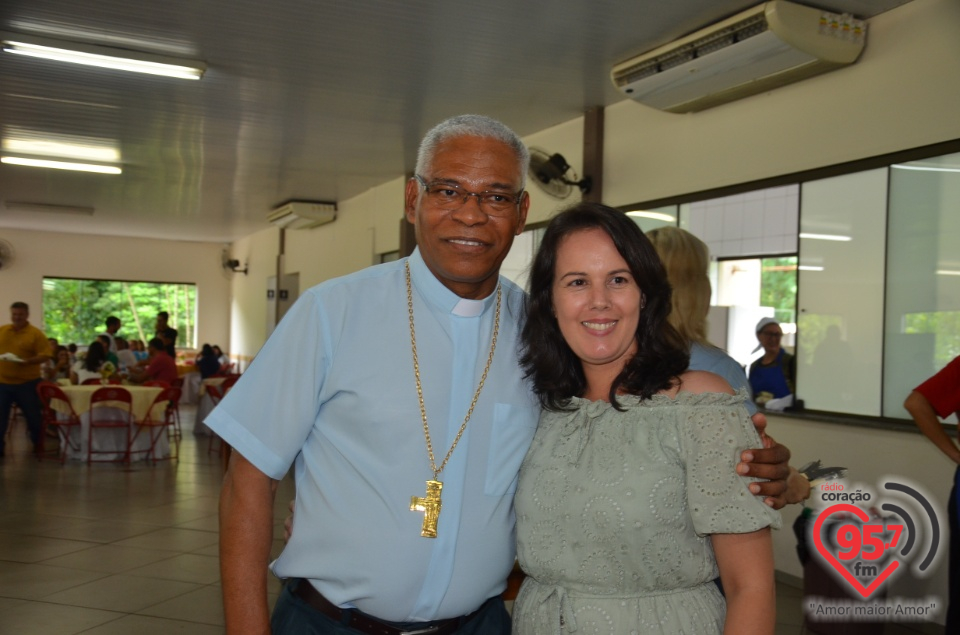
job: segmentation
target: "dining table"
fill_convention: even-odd
[[[49,405],[61,416],[69,415],[71,406],[80,419],[80,429],[70,428],[70,444],[67,449],[67,459],[87,461],[90,449],[88,445],[90,424],[91,398],[94,392],[104,386],[95,384],[60,386],[70,402],[69,406],[56,398]],[[137,434],[138,426],[149,414],[153,420],[163,420],[166,403],[153,404],[163,388],[155,386],[121,385],[131,394],[132,408],[131,437],[136,436],[131,448],[131,458],[146,458],[151,442],[151,430],[145,430]],[[97,460],[119,460],[126,451],[126,432],[121,428],[96,428],[92,440],[95,453],[105,452],[111,454],[97,454]],[[107,406],[102,408],[98,406],[98,418],[121,421],[126,418],[126,408]],[[167,435],[161,433],[154,450],[155,458],[167,457],[170,453]]]

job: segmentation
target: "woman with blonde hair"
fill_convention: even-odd
[[[667,320],[687,343],[690,351],[690,369],[707,371],[720,375],[737,391],[745,390],[750,397],[745,405],[752,416],[757,410],[744,369],[723,350],[710,343],[707,337],[707,317],[710,305],[711,285],[707,274],[709,263],[709,249],[705,243],[689,232],[677,227],[661,227],[645,233],[654,246],[666,270],[668,280],[673,290],[670,313]]]

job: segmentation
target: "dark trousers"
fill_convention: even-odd
[[[960,467],[955,472],[954,483],[948,504],[949,525],[950,529],[949,548],[949,554],[947,614],[945,633],[960,633],[960,500]]]
[[[292,593],[293,584],[299,583],[308,584],[307,581],[290,581],[286,584],[277,601],[271,619],[271,628],[274,635],[355,635],[359,632],[352,629],[319,612]],[[511,620],[500,597],[488,601],[477,615],[472,618],[457,631],[457,635],[511,635]],[[417,630],[417,623],[386,623],[401,629]]]
[[[0,455],[4,451],[5,437],[8,426],[11,408],[14,403],[18,405],[23,413],[27,423],[29,435],[35,449],[39,447],[42,425],[42,406],[36,389],[41,380],[37,379],[19,384],[0,384]]]

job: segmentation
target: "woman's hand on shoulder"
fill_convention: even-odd
[[[678,387],[678,391],[686,391],[694,394],[709,393],[717,393],[736,394],[728,382],[719,375],[705,371],[687,371],[680,375],[680,383]]]

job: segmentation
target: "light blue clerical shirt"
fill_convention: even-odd
[[[737,393],[745,389],[748,395],[753,395],[744,370],[739,363],[719,348],[694,342],[691,347],[690,355],[689,370],[709,371],[718,375],[725,379]],[[745,400],[744,405],[751,416],[757,412],[757,407],[752,398]]]
[[[521,289],[503,278],[500,328],[494,360],[468,426],[439,479],[443,484],[437,539],[420,537],[424,513],[410,511],[411,497],[426,495],[426,481],[432,479],[413,371],[403,259],[326,282],[306,291],[290,310],[237,384],[205,422],[262,472],[279,480],[294,463],[296,510],[292,539],[270,568],[280,578],[306,578],[330,601],[391,621],[424,621],[465,615],[502,590],[515,558],[513,498],[519,467],[535,431],[539,409],[518,366],[519,325],[525,300]],[[464,420],[487,360],[494,321],[496,293],[480,301],[464,300],[440,284],[416,251],[410,258],[417,345],[424,401],[438,467]]]

